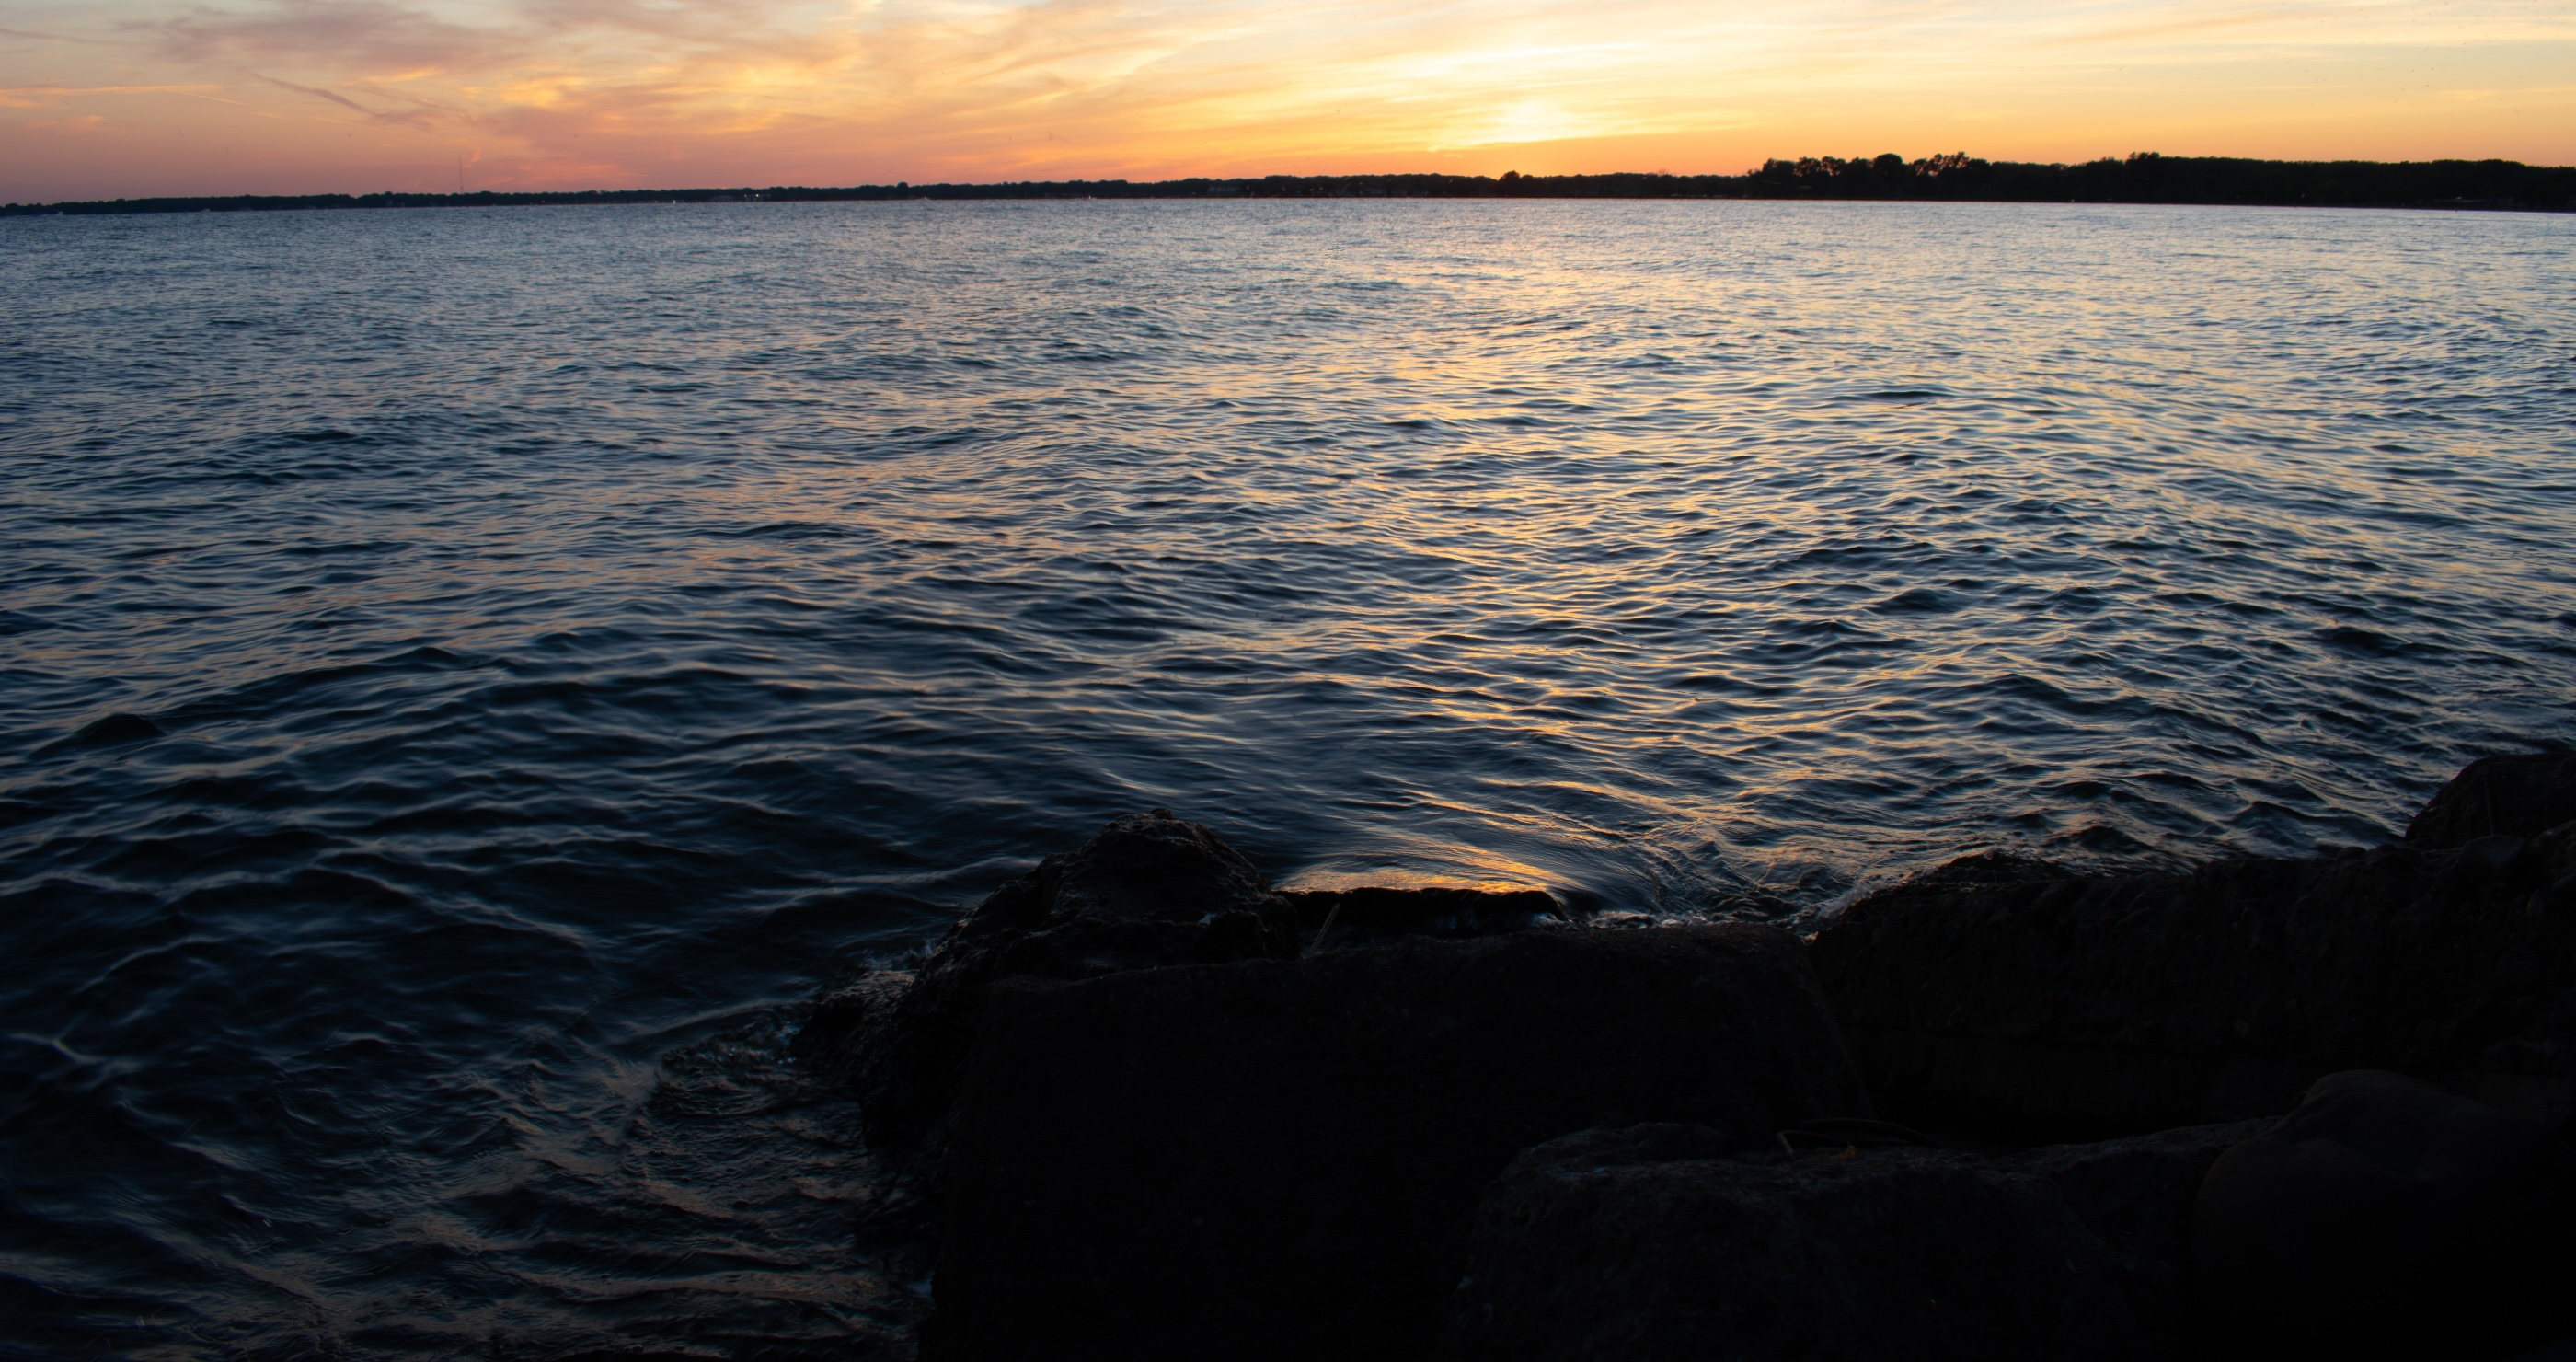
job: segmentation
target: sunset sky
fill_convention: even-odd
[[[1772,155],[1968,152],[1993,159],[2071,160],[2138,150],[2306,158],[2499,157],[2576,163],[2576,2],[2374,3],[2112,0],[2067,4],[1613,0],[157,0],[0,1],[0,201],[204,193],[800,184],[1432,169],[1470,173],[1650,170],[1738,172]]]

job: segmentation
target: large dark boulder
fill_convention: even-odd
[[[997,980],[1016,977],[1068,980],[1160,966],[1296,956],[1300,950],[1294,910],[1245,859],[1203,825],[1157,811],[1117,818],[1074,852],[1047,857],[1036,869],[996,890],[939,943],[913,978],[880,973],[823,998],[801,1034],[801,1049],[809,1063],[855,1082],[871,1137],[894,1150],[919,1145],[945,1115],[988,988]]]
[[[2487,836],[2534,836],[2576,820],[2576,753],[2492,756],[2472,762],[2447,783],[2409,824],[2406,844],[2431,849],[2455,848]]]
[[[1725,1142],[1682,1126],[1587,1132],[1538,1147],[1518,1158],[1481,1203],[1464,1275],[1446,1309],[1438,1356],[1450,1362],[1680,1362],[1919,1359],[2150,1359],[2177,1356],[2190,1336],[2183,1281],[2190,1204],[2205,1172],[2224,1150],[2261,1130],[2258,1122],[1999,1156],[1920,1148],[1853,1149],[1803,1157],[1724,1158]]]
[[[2329,1356],[2341,1359],[2502,1358],[2576,1330],[2576,1154],[2532,1121],[2389,1072],[2353,1072],[2321,1079],[2289,1118],[2220,1158],[2200,1189],[2194,1224],[2194,1275],[2212,1352],[2221,1357]]]
[[[2320,1075],[2364,1066],[2431,1076],[2556,1124],[2567,1120],[2576,1061],[2576,823],[2537,837],[2482,837],[2456,849],[2388,848],[2310,860],[2227,860],[2187,873],[2080,879],[2022,862],[1900,886],[1854,904],[1815,938],[1813,959],[1872,1094],[1898,1119],[1995,1125],[2067,1136],[2118,1134],[2285,1112]]]
[[[1596,1124],[1667,1120],[1703,1126],[1716,1149],[1760,1148],[1806,1117],[1866,1114],[1865,1103],[1796,939],[1766,927],[1717,927],[1636,931],[1540,931],[1465,940],[1407,940],[1302,959],[1139,971],[1062,984],[1022,978],[994,985],[947,1137],[947,1190],[925,1359],[1420,1358],[1429,1350],[1441,1300],[1456,1280],[1472,1206],[1484,1186],[1526,1146]]]
[[[2093,1143],[2053,1145],[1992,1157],[1996,1167],[2045,1180],[2117,1257],[2128,1299],[2143,1331],[2163,1346],[2189,1353],[2193,1309],[2189,1266],[2192,1209],[2206,1174],[2229,1150],[2259,1135],[2274,1123],[2267,1119],[2188,1127]]]

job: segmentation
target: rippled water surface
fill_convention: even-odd
[[[1870,880],[1983,845],[2106,864],[2380,840],[2468,757],[2576,735],[2576,218],[2018,205],[1386,203],[750,205],[0,220],[0,1174],[0,1351],[24,1357],[837,1355],[903,1326],[918,1300],[868,1242],[871,1175],[847,1105],[794,1072],[775,1041],[823,977],[918,945],[995,882],[1117,812],[1158,804],[1210,822],[1279,877],[1407,874],[1526,881],[1665,916],[1803,914]]]

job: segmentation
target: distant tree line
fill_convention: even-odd
[[[1770,161],[1745,177],[1747,196],[2069,202],[2385,207],[2475,207],[2567,209],[2576,198],[2576,167],[2538,167],[2502,160],[2381,163],[2365,161],[2299,162],[2213,157],[2170,157],[2143,152],[2073,165],[1984,161],[1957,152],[1908,162],[1892,154],[1846,160],[1828,157]]]
[[[2537,167],[2506,160],[2405,162],[2297,162],[2208,157],[2170,157],[2146,152],[2078,164],[1992,162],[1954,153],[1907,161],[1901,157],[1775,159],[1744,175],[1675,175],[1663,173],[1492,177],[1435,174],[1197,178],[1149,182],[1119,180],[809,187],[276,196],[179,197],[0,206],[0,216],[365,208],[899,200],[1289,198],[1790,198],[2569,210],[2576,202],[2576,167]]]

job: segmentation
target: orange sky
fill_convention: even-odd
[[[2464,155],[2576,163],[2576,3],[2373,3],[2110,0],[2065,5],[1677,0],[195,0],[105,0],[80,6],[0,1],[0,200],[208,194],[485,188],[753,185],[1436,169],[1475,173],[1615,170],[1740,171],[1770,155],[1968,152],[1992,158],[2064,160],[2130,152],[2393,159]]]

